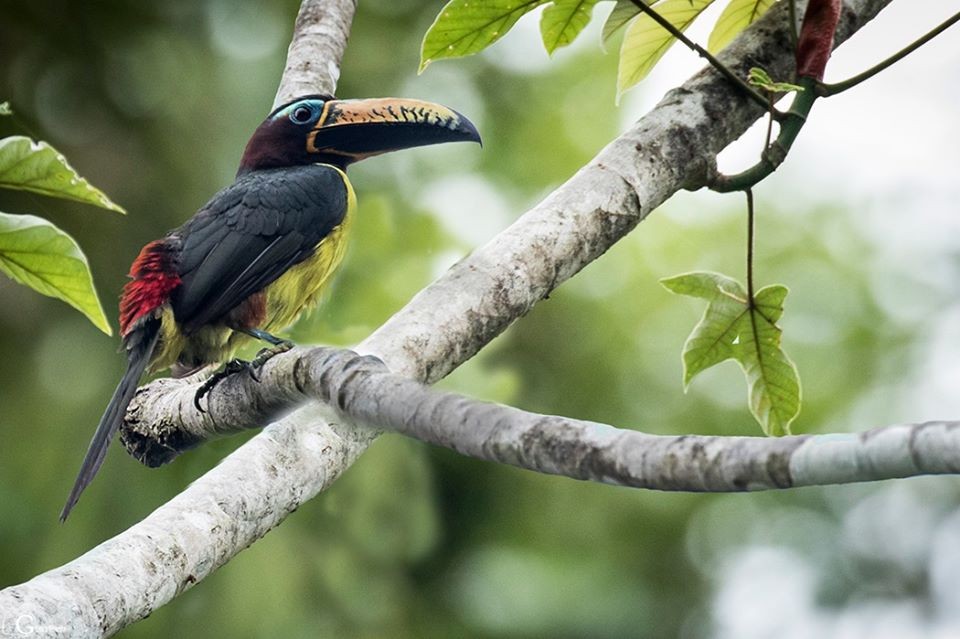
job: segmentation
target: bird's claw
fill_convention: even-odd
[[[288,351],[295,346],[292,342],[284,340],[279,343],[268,348],[261,349],[253,359],[249,361],[238,359],[234,359],[226,363],[223,368],[212,375],[197,391],[194,398],[194,404],[198,411],[202,413],[206,412],[201,405],[201,399],[209,393],[220,381],[238,372],[246,371],[253,380],[259,383],[261,379],[259,373],[260,368],[275,355]]]
[[[276,355],[289,351],[295,346],[293,342],[286,340],[282,340],[276,344],[262,349],[258,352],[256,356],[249,364],[258,369],[264,365],[267,361]]]
[[[233,359],[226,363],[223,368],[215,373],[203,383],[203,384],[197,391],[194,398],[194,404],[198,411],[202,413],[206,412],[201,405],[201,399],[209,393],[222,380],[238,372],[247,371],[251,378],[258,382],[261,381],[256,370],[259,366],[255,365],[255,361],[247,361],[239,359]]]

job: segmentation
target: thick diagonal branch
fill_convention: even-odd
[[[303,1],[294,26],[286,63],[273,106],[275,108],[300,96],[312,94],[333,94],[340,74],[340,64],[349,35],[357,0],[332,0],[327,2]]]
[[[362,352],[377,355],[395,373],[426,382],[437,380],[467,359],[552,290],[605,251],[678,189],[701,185],[716,154],[745,131],[763,112],[711,71],[705,71],[670,93],[658,106],[540,204],[421,293],[357,348]],[[106,636],[145,616],[215,570],[267,532],[308,499],[331,484],[373,440],[376,432],[339,426],[335,417],[325,422],[316,403],[267,428],[180,494],[141,522],[75,560],[0,593],[0,609],[15,615],[29,615],[36,623],[50,629],[49,636]],[[753,26],[721,56],[727,66],[743,74],[751,66],[763,66],[774,77],[788,77],[793,67],[783,3]],[[891,0],[848,0],[838,33],[838,44],[875,16]],[[306,0],[310,3],[354,8],[352,0]]]

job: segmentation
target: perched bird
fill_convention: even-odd
[[[289,344],[274,336],[317,301],[323,287],[344,256],[346,238],[355,206],[355,194],[345,172],[350,163],[386,152],[453,141],[481,141],[475,126],[461,114],[437,104],[397,98],[342,100],[317,94],[296,99],[271,113],[248,141],[234,183],[218,193],[189,220],[163,237],[146,245],[133,263],[120,300],[120,329],[128,361],[126,370],[99,423],[59,520],[64,521],[102,464],[110,441],[119,427],[144,371],[171,368],[173,376],[183,376],[208,365],[227,361],[242,343],[256,337],[280,348]]]

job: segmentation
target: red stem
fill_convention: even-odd
[[[841,11],[842,0],[810,0],[805,13],[798,42],[796,56],[798,77],[811,77],[819,81],[823,79],[825,67],[832,51],[835,33]]]

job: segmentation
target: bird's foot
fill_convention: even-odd
[[[224,379],[236,373],[246,371],[254,380],[259,382],[260,378],[252,361],[233,359],[225,364],[222,369],[210,376],[197,391],[194,397],[194,405],[201,413],[206,412],[201,405],[201,399],[209,393],[218,384]]]
[[[209,378],[204,383],[197,391],[194,398],[194,404],[198,411],[206,412],[201,405],[201,399],[209,393],[219,382],[233,374],[246,371],[254,381],[260,383],[259,369],[270,359],[276,355],[290,350],[295,346],[293,342],[286,340],[279,340],[278,343],[268,348],[261,349],[255,357],[249,361],[238,359],[234,359],[226,363],[221,370],[216,372]]]
[[[296,345],[292,342],[287,340],[281,340],[270,347],[264,348],[259,351],[254,359],[248,362],[254,370],[261,368],[268,360],[277,355],[291,350]],[[259,378],[252,370],[251,373],[258,382]]]

